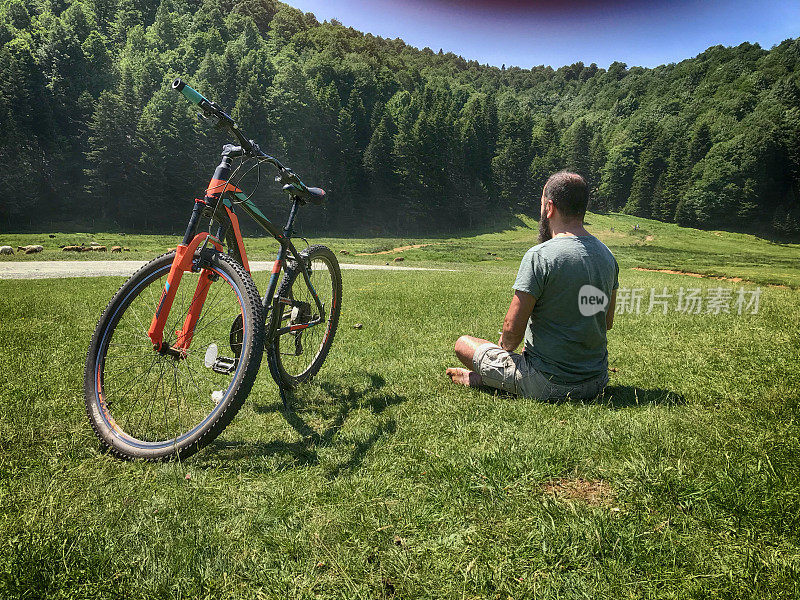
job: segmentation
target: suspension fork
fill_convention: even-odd
[[[222,245],[220,241],[206,232],[202,232],[195,235],[188,244],[179,244],[157,308],[148,331],[148,335],[153,343],[154,350],[167,353],[172,349],[173,352],[187,349],[204,300],[210,284],[210,269],[202,269],[201,276],[188,314],[182,330],[178,332],[178,342],[175,348],[166,347],[163,338],[163,331],[173,304],[183,273],[192,270],[194,256],[200,244],[207,240],[219,251],[222,251]]]
[[[212,282],[216,279],[208,268],[202,268],[199,280],[182,328],[175,332],[177,337],[174,347],[184,353],[189,349],[194,333],[195,328],[199,318]],[[226,239],[229,228],[235,246],[229,250],[235,252],[246,272],[251,273],[237,217],[230,206],[226,203],[224,207],[227,217],[227,223],[223,222],[218,227],[215,238],[220,241]]]
[[[231,171],[231,159],[225,152],[208,186],[203,200],[196,199],[193,209],[182,243],[177,246],[175,256],[163,291],[149,329],[148,334],[156,351],[171,354],[177,357],[184,355],[190,344],[212,280],[212,272],[206,268],[202,268],[200,278],[182,328],[176,331],[177,338],[175,346],[171,348],[163,342],[163,331],[173,304],[183,273],[192,270],[194,255],[200,244],[208,239],[218,251],[223,251],[219,235],[215,237],[206,232],[197,233],[197,230],[204,211],[210,208],[217,209],[227,191],[238,192],[238,188],[228,183]],[[239,249],[243,252],[238,224],[238,220],[226,206],[226,210],[237,237]],[[242,255],[245,267],[249,272],[249,266],[246,261],[246,255]]]
[[[212,273],[209,269],[203,268],[193,297],[191,302],[182,328],[176,331],[176,341],[174,345],[175,348],[184,352],[188,350],[194,334],[195,327],[198,321],[209,290],[212,282]]]

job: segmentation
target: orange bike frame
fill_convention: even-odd
[[[299,256],[290,239],[292,228],[299,201],[294,200],[286,227],[281,231],[257,208],[241,190],[227,181],[230,171],[230,161],[223,153],[223,159],[209,185],[204,200],[195,199],[195,206],[182,244],[178,245],[162,295],[148,331],[149,336],[156,351],[185,355],[189,348],[205,301],[212,282],[211,269],[203,268],[182,328],[176,331],[176,343],[170,348],[165,346],[163,334],[183,273],[192,270],[194,257],[201,244],[211,243],[218,252],[223,250],[222,240],[206,232],[196,232],[201,214],[209,207],[213,209],[222,202],[230,229],[225,238],[231,240],[229,251],[234,244],[242,265],[249,274],[250,269],[238,220],[230,199],[234,198],[244,211],[280,243],[280,247],[263,300],[265,309],[274,302],[272,333],[279,335],[316,325],[318,321],[278,328],[280,299],[275,296],[279,275],[289,252],[300,263]],[[305,270],[300,269],[312,292],[321,316],[323,308]]]

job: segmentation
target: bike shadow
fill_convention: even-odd
[[[253,409],[258,414],[279,413],[301,438],[291,442],[280,440],[265,442],[232,441],[216,440],[203,452],[204,458],[218,466],[221,461],[237,471],[248,470],[248,465],[253,465],[249,470],[275,470],[262,461],[254,460],[263,457],[285,458],[290,465],[311,466],[321,464],[320,452],[329,449],[350,449],[336,460],[325,460],[326,467],[324,473],[327,478],[333,479],[358,467],[371,447],[384,436],[394,434],[397,428],[395,417],[379,418],[366,436],[359,436],[358,440],[349,439],[339,444],[337,435],[345,425],[353,411],[365,409],[378,418],[387,408],[404,402],[407,397],[382,391],[387,382],[380,374],[367,373],[368,382],[363,387],[345,386],[325,381],[313,384],[322,391],[325,398],[308,404],[289,391],[287,408],[281,402],[265,405],[255,404]],[[325,422],[322,428],[315,428],[309,422]]]

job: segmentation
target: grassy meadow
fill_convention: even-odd
[[[617,213],[605,214],[588,213],[587,228],[611,248],[622,266],[678,270],[716,276],[738,277],[761,284],[779,284],[800,288],[800,244],[775,242],[751,235],[680,227],[672,224]],[[457,268],[465,264],[472,270],[504,271],[516,272],[521,256],[535,241],[538,222],[524,215],[516,215],[505,231],[479,232],[454,238],[414,238],[376,237],[362,238],[310,237],[310,242],[326,244],[338,254],[342,263],[384,264],[402,256],[406,265]],[[27,260],[147,260],[172,248],[182,240],[182,232],[171,235],[136,235],[117,233],[74,233],[0,234],[0,245],[20,246],[39,243],[45,247],[44,253],[0,255],[0,262]],[[250,260],[273,260],[278,245],[272,237],[246,237],[246,246]],[[87,252],[83,253],[62,252],[60,245],[89,245],[93,242],[111,247],[117,245],[130,248],[130,252],[116,253]],[[305,235],[300,223],[297,234]],[[298,249],[303,247],[302,240],[297,239]]]
[[[182,464],[122,463],[101,451],[84,414],[82,378],[86,350],[96,319],[123,279],[0,280],[0,598],[790,598],[800,595],[800,248],[737,234],[693,230],[621,215],[589,215],[589,227],[618,255],[622,287],[678,291],[679,287],[761,290],[758,312],[706,314],[648,311],[618,314],[609,337],[610,384],[603,396],[592,402],[545,403],[451,385],[443,370],[456,364],[451,345],[461,332],[496,339],[519,259],[535,238],[534,221],[510,230],[455,239],[320,239],[339,253],[342,262],[385,263],[402,254],[405,265],[455,268],[455,272],[344,271],[343,313],[333,349],[318,378],[297,390],[286,412],[265,363],[252,393],[231,426],[210,446]],[[47,251],[24,260],[61,259],[58,244],[80,242],[75,234],[0,236],[0,244],[44,243]],[[148,259],[176,242],[170,237],[124,236],[135,251],[121,257]],[[248,240],[254,259],[268,259],[273,247],[265,239]],[[639,270],[635,267],[687,271],[744,280],[732,281]],[[389,254],[356,255],[416,244],[430,245]],[[97,234],[84,240],[114,244],[113,234]]]

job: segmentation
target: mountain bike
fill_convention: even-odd
[[[215,439],[231,421],[250,392],[266,349],[269,368],[286,406],[288,391],[317,374],[331,347],[341,311],[342,283],[339,264],[331,249],[316,244],[298,252],[292,241],[293,225],[300,205],[323,203],[325,190],[306,186],[294,172],[246,138],[230,115],[178,78],[171,86],[199,108],[198,117],[231,134],[238,144],[225,144],[220,161],[202,199],[196,198],[183,240],[175,249],[145,264],[123,284],[101,315],[88,348],[84,379],[86,411],[95,433],[108,449],[121,458],[157,460],[188,457]],[[278,169],[276,178],[292,203],[285,228],[274,226],[238,186],[248,171],[267,162]],[[237,215],[239,208],[276,239],[280,245],[263,298],[253,281]]]

